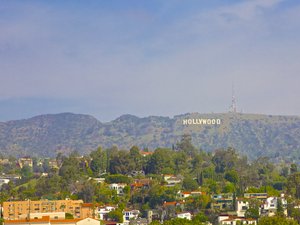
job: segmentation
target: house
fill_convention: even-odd
[[[191,191],[191,196],[197,196],[204,195],[207,193],[200,191]]]
[[[183,211],[184,209],[185,201],[183,200],[181,201],[165,202],[164,201],[163,208],[163,214],[165,215],[161,217],[164,217],[166,219],[170,219],[176,217],[176,213],[179,209],[179,211]]]
[[[166,186],[170,186],[168,187],[175,186],[177,184],[181,183],[183,179],[182,177],[181,179],[181,177],[169,174],[164,174],[163,177],[165,182],[167,183]]]
[[[244,193],[244,198],[257,199],[262,200],[266,200],[268,197],[267,193]]]
[[[108,206],[109,205],[105,206],[99,206],[96,208],[96,212],[97,218],[99,218],[101,220],[107,220],[107,214],[112,211],[113,211],[118,207],[112,206]]]
[[[53,169],[59,169],[59,166],[56,159],[51,159],[47,162],[49,163],[49,167]]]
[[[281,201],[282,206],[284,210],[284,214],[287,215],[287,200],[283,197],[277,198],[279,197],[268,197],[265,201],[263,205],[261,207],[261,215],[266,216],[274,216],[276,214],[278,205],[278,201]]]
[[[4,178],[0,178],[0,188],[1,188],[3,184],[8,184],[10,181],[10,179]]]
[[[145,172],[142,170],[135,170],[131,171],[128,175],[132,177],[141,176],[145,176]]]
[[[124,225],[129,224],[130,220],[136,220],[138,217],[140,213],[140,211],[138,210],[132,210],[126,209],[124,210],[123,211],[123,223],[126,224]]]
[[[245,217],[245,213],[249,207],[249,202],[247,200],[243,199],[237,199],[236,204],[236,212],[238,217]]]
[[[18,161],[19,166],[21,169],[25,166],[33,167],[33,160],[29,157],[25,157],[23,158],[19,158]]]
[[[81,206],[81,211],[80,209],[81,217],[82,218],[92,218],[96,219],[97,218],[96,213],[96,209],[98,206],[98,204],[92,203],[82,203]]]
[[[185,191],[178,191],[178,193],[177,193],[179,198],[186,198],[191,196],[191,192]]]
[[[180,201],[176,202],[178,201],[167,202],[165,201],[163,205],[164,208],[169,207],[175,207],[179,206],[184,205],[185,201],[183,200],[184,201]]]
[[[177,196],[182,199],[183,198],[187,198],[193,196],[199,196],[205,193],[201,192],[202,191],[178,191]]]
[[[232,208],[233,204],[233,194],[229,193],[217,194],[211,196],[213,201],[212,200],[211,208],[219,210],[227,210]]]
[[[132,191],[138,189],[149,188],[150,186],[150,184],[152,180],[150,179],[136,179],[135,178],[134,183],[130,184],[131,189]]]
[[[227,219],[226,219],[220,222],[221,225],[229,225],[244,224],[246,225],[247,223],[247,225],[250,224],[256,225],[257,223],[258,222],[254,219],[238,218],[229,218]]]
[[[150,156],[155,152],[150,152],[140,151],[140,155],[144,156],[142,157]]]
[[[125,186],[127,186],[127,184],[121,183],[111,183],[113,184],[109,184],[109,188],[112,190],[115,190],[116,191],[118,195],[122,195],[124,193],[123,191]]]
[[[6,158],[2,159],[0,157],[0,165],[5,165],[10,164],[9,159],[4,159]]]
[[[89,177],[89,180],[91,180],[91,179],[97,183],[104,183],[105,182],[105,178],[95,178]]]
[[[190,220],[192,219],[192,216],[190,212],[180,212],[182,213],[177,213],[176,217],[177,215],[177,219],[178,218]]]
[[[228,225],[245,224],[250,224],[257,225],[257,221],[255,219],[249,218],[239,217],[226,214],[220,214],[218,218],[218,224],[221,225]]]

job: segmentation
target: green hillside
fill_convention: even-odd
[[[142,118],[130,115],[124,115],[108,123],[102,123],[90,116],[67,113],[62,114],[48,115],[44,115],[25,120],[11,121],[0,124],[0,145],[1,153],[5,155],[18,155],[54,156],[59,152],[69,153],[74,150],[79,152],[86,153],[96,148],[100,145],[104,147],[110,147],[116,144],[119,148],[128,149],[135,144],[143,148],[154,149],[158,147],[173,147],[183,134],[190,134],[193,138],[193,142],[196,147],[208,151],[212,151],[219,148],[234,147],[243,154],[247,154],[250,158],[259,156],[280,157],[298,159],[300,156],[300,116],[281,116],[246,114],[235,114],[231,113],[217,114],[205,114],[193,113],[176,116],[172,118],[166,117],[153,116]],[[220,124],[183,124],[188,119],[193,120],[199,123],[199,119],[219,119]]]

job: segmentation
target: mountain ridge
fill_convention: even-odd
[[[122,149],[128,149],[134,145],[144,148],[154,149],[158,147],[172,147],[178,142],[183,134],[190,134],[193,139],[193,143],[198,149],[201,148],[207,151],[212,151],[218,148],[234,147],[243,154],[247,155],[251,158],[259,156],[266,156],[273,157],[278,156],[294,158],[299,158],[300,154],[300,116],[294,116],[270,115],[254,114],[228,113],[186,113],[172,117],[160,116],[156,116],[140,117],[128,114],[123,115],[109,122],[101,122],[92,116],[83,114],[66,113],[46,114],[20,120],[13,120],[5,122],[0,122],[0,152],[4,155],[16,155],[14,156],[30,155],[46,157],[53,157],[59,152],[67,154],[75,150],[85,155],[99,146],[106,148],[116,145]],[[196,124],[184,125],[182,121],[189,119],[221,119],[221,125]]]

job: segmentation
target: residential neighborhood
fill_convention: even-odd
[[[164,149],[158,149],[148,154],[134,146],[128,151],[114,149],[102,150],[100,147],[87,156],[81,156],[76,153],[66,156],[60,154],[54,159],[48,159],[25,157],[19,159],[13,158],[1,161],[1,217],[2,224],[100,224],[137,225],[164,224],[204,224],[208,225],[268,224],[265,220],[283,220],[289,223],[297,224],[300,218],[299,195],[297,191],[299,186],[300,174],[295,164],[280,168],[265,159],[248,162],[231,148],[216,151],[213,155],[203,152],[197,152],[190,142],[183,137],[178,150]],[[265,183],[267,176],[269,181]]]

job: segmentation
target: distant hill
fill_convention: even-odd
[[[183,134],[192,134],[194,146],[210,151],[220,148],[233,147],[252,158],[260,156],[278,157],[282,156],[295,159],[299,159],[300,155],[300,116],[281,116],[246,114],[235,114],[231,113],[217,114],[208,114],[190,113],[176,116],[172,118],[166,117],[153,116],[142,118],[131,115],[124,115],[108,123],[102,123],[93,117],[88,115],[83,115],[68,113],[45,115],[38,116],[28,119],[5,122],[0,123],[0,152],[5,155],[12,155],[19,156],[30,155],[48,157],[54,157],[58,152],[69,153],[74,150],[79,152],[85,154],[95,149],[99,146],[106,148],[115,145],[122,149],[128,149],[135,144],[142,148],[173,147]],[[221,123],[216,125],[184,124],[185,123],[200,123],[200,119],[219,119]]]

